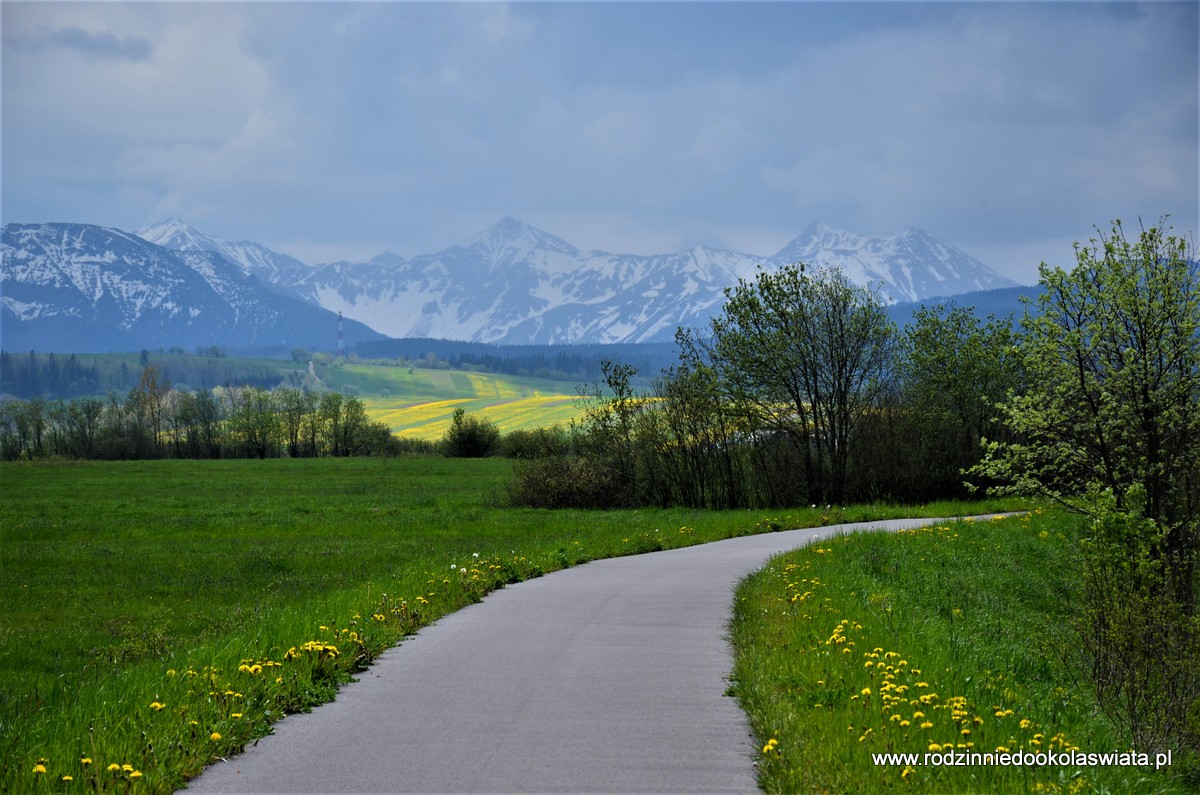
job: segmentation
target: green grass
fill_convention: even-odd
[[[1173,768],[1154,773],[1155,749],[1145,749],[1152,767],[945,767],[872,764],[872,752],[1031,751],[1078,749],[1084,753],[1129,750],[1100,715],[1087,686],[1075,681],[1067,661],[1072,647],[1071,606],[1079,587],[1072,550],[1082,528],[1077,518],[1040,511],[1019,518],[949,525],[897,534],[863,533],[830,540],[778,557],[738,586],[732,632],[736,653],[734,689],[764,747],[759,762],[760,785],[768,792],[878,792],[904,790],[927,792],[1192,792],[1182,780],[1195,766],[1174,753]]]
[[[338,685],[405,634],[504,585],[587,560],[672,547],[770,529],[876,518],[992,510],[998,506],[936,505],[917,508],[870,506],[831,512],[545,511],[499,507],[512,465],[503,459],[355,459],[176,461],[10,464],[0,467],[0,749],[0,791],[115,789],[173,790],[217,756],[228,755],[263,733],[282,715],[330,699]]]

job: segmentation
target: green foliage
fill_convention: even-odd
[[[905,338],[902,359],[903,405],[912,459],[919,464],[920,478],[938,493],[964,494],[962,473],[981,459],[980,439],[1008,439],[999,407],[1010,392],[1021,394],[1024,390],[1022,360],[1011,321],[990,317],[984,323],[965,307],[951,305],[922,306],[914,315],[914,321]]]
[[[571,449],[572,441],[567,431],[557,424],[551,427],[526,430],[520,429],[504,434],[500,441],[501,454],[508,458],[521,459],[535,459],[566,455]]]
[[[1158,742],[1166,738],[1200,751],[1194,716],[1200,713],[1200,630],[1196,607],[1197,562],[1200,557],[1200,327],[1200,282],[1189,244],[1158,227],[1143,228],[1135,241],[1127,238],[1119,221],[1109,233],[1076,248],[1077,265],[1069,272],[1042,264],[1039,312],[1025,317],[1023,347],[1031,383],[1027,394],[1012,396],[1004,407],[1013,442],[992,441],[974,473],[1008,483],[1007,490],[1047,496],[1093,518],[1094,535],[1082,549],[1088,586],[1085,610],[1078,623],[1087,674],[1106,710],[1122,719],[1131,738]]]
[[[76,458],[137,459],[164,457],[188,458],[376,455],[393,453],[397,447],[387,426],[369,420],[362,400],[335,392],[315,393],[281,386],[272,391],[254,385],[193,390],[173,389],[154,363],[145,368],[137,386],[123,400],[113,392],[106,401],[89,397],[49,404],[41,399],[0,403],[0,458],[8,460],[56,456]]]
[[[460,458],[479,458],[491,455],[496,448],[501,434],[495,424],[486,419],[466,414],[465,408],[459,407],[454,410],[450,427],[443,438],[442,447],[444,454],[449,457]]]
[[[1166,532],[1160,524],[1142,514],[1144,500],[1136,486],[1127,495],[1127,510],[1116,511],[1114,498],[1109,493],[1095,497],[1095,504],[1108,506],[1093,523],[1091,536],[1081,541],[1080,552],[1084,586],[1081,612],[1074,622],[1082,643],[1076,660],[1081,673],[1092,683],[1102,710],[1125,731],[1133,748],[1177,747],[1200,752],[1200,645],[1200,618],[1177,599],[1170,586],[1177,578],[1171,559],[1162,555]]]
[[[520,460],[515,463],[513,480],[508,489],[508,498],[511,505],[531,508],[568,509],[613,508],[619,496],[627,492],[626,484],[616,481],[615,471],[592,458],[560,455],[548,457]]]
[[[975,472],[1009,482],[1017,490],[1045,495],[1098,518],[1109,511],[1108,501],[1095,498],[1111,494],[1112,511],[1129,512],[1132,494],[1144,495],[1144,513],[1165,531],[1153,554],[1169,559],[1178,577],[1173,587],[1178,597],[1190,608],[1197,551],[1200,546],[1200,424],[1200,283],[1187,243],[1157,227],[1142,230],[1136,242],[1127,239],[1118,221],[1110,234],[1077,249],[1077,266],[1069,272],[1043,265],[1040,272],[1046,291],[1039,301],[1039,312],[1025,317],[1023,346],[1030,375],[1030,390],[1005,404],[1006,420],[1020,441],[990,444],[987,457]]]

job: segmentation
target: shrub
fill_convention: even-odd
[[[529,430],[515,430],[504,435],[500,441],[500,449],[503,456],[516,459],[532,459],[566,455],[571,449],[571,440],[567,432],[560,426]]]
[[[542,508],[587,508],[612,507],[631,502],[628,482],[620,482],[611,468],[590,458],[556,456],[518,461],[509,490],[510,503],[515,506]]]
[[[472,416],[467,416],[463,407],[455,408],[450,427],[443,438],[442,447],[445,456],[450,457],[478,458],[491,455],[497,444],[500,434],[498,428],[491,421]]]

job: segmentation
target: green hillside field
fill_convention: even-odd
[[[350,363],[316,370],[326,387],[355,393],[364,403],[369,419],[387,424],[400,437],[428,440],[439,440],[446,432],[455,409],[459,407],[492,421],[503,432],[565,424],[582,414],[584,405],[579,395],[579,386],[566,381],[473,372],[381,366]]]

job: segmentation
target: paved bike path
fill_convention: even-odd
[[[772,555],[827,536],[858,529],[901,529],[945,520],[919,519],[848,524],[743,537],[680,549],[597,561],[506,587],[424,629],[383,654],[331,703],[276,723],[275,733],[228,761],[216,763],[189,784],[188,793],[505,792],[756,792],[756,746],[735,699],[724,695],[733,657],[726,636],[734,585]]]

